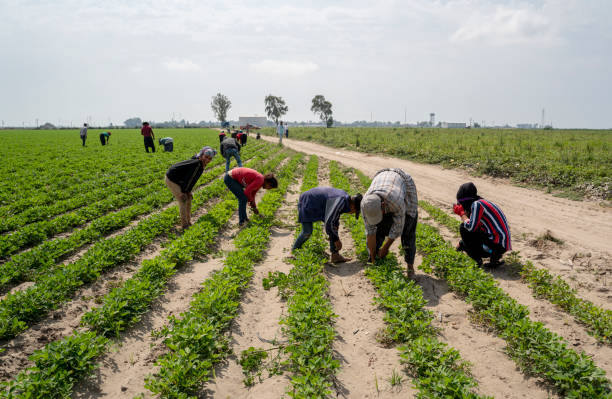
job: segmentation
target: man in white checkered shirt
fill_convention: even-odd
[[[390,247],[395,240],[401,236],[401,242],[405,253],[404,257],[407,264],[407,272],[409,276],[414,273],[413,267],[416,250],[416,227],[418,216],[418,201],[416,187],[411,177],[400,169],[383,169],[376,174],[368,190],[361,201],[361,209],[365,225],[367,240],[367,245],[371,262],[374,262],[376,257],[383,258],[387,255]]]

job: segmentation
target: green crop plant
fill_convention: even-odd
[[[537,267],[530,261],[523,261],[516,255],[512,265],[518,268],[520,274],[527,283],[537,297],[545,298],[576,318],[575,319],[587,328],[587,332],[603,343],[608,345],[612,344],[612,311],[596,306],[592,302],[578,297],[576,290],[570,287],[568,283],[558,276],[554,276],[546,269]],[[460,222],[436,207],[424,201],[419,201],[419,206],[426,210],[436,221],[458,234]]]
[[[406,278],[397,259],[392,253],[385,258],[377,260],[376,264],[366,267],[366,276],[373,282],[379,296],[374,301],[387,311],[384,318],[387,325],[386,334],[395,342],[400,343],[400,356],[407,369],[414,378],[413,382],[418,390],[417,398],[445,398],[450,397],[481,398],[474,390],[478,382],[469,374],[469,364],[460,358],[459,353],[437,339],[437,331],[431,324],[434,315],[424,308],[427,302],[420,287],[413,280]],[[368,259],[365,230],[363,223],[350,217],[344,217],[344,222],[349,228],[355,244],[357,254],[364,262]],[[333,186],[351,193],[350,182],[336,162],[330,162],[330,179]],[[360,180],[365,187],[369,187],[369,180],[362,174]]]
[[[196,395],[213,372],[214,365],[227,355],[229,348],[224,333],[236,315],[243,292],[247,288],[253,273],[253,265],[262,259],[268,242],[275,212],[279,208],[288,187],[292,181],[301,157],[297,156],[277,175],[279,182],[279,189],[266,192],[259,205],[261,217],[252,219],[247,227],[241,230],[234,240],[237,249],[226,256],[223,269],[217,271],[203,283],[201,291],[195,294],[188,310],[177,317],[171,317],[170,324],[160,332],[169,353],[158,359],[159,371],[147,378],[145,387],[154,393],[167,398],[183,398]]]

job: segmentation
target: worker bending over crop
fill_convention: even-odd
[[[192,190],[195,184],[202,174],[205,167],[216,155],[216,151],[210,147],[205,146],[195,155],[191,159],[176,163],[169,168],[166,174],[165,181],[166,184],[174,196],[178,201],[182,228],[185,229],[191,225],[190,219],[191,213]]]
[[[102,146],[106,145],[109,141],[111,133],[112,132],[102,132],[99,137]]]
[[[490,258],[490,262],[484,266],[497,267],[505,263],[500,260],[506,251],[511,250],[511,243],[510,232],[505,215],[497,205],[490,201],[484,199],[477,195],[477,187],[470,182],[461,185],[456,196],[458,203],[454,205],[454,212],[462,218],[460,229],[461,240],[457,246],[457,251],[465,251],[479,266],[483,266],[482,258]]]
[[[388,254],[390,246],[401,235],[401,243],[404,250],[404,258],[407,264],[407,273],[410,277],[414,272],[413,266],[416,250],[416,229],[418,214],[418,201],[416,187],[412,178],[402,170],[396,169],[382,169],[375,176],[361,203],[361,210],[364,221],[366,233],[366,242],[371,263],[375,261],[376,257],[383,258]]]
[[[239,225],[242,226],[249,221],[246,211],[247,201],[252,209],[253,213],[259,214],[255,200],[256,193],[260,188],[269,189],[274,189],[278,187],[278,182],[274,175],[270,173],[263,175],[255,170],[244,167],[240,167],[232,169],[225,175],[224,180],[226,185],[239,201]]]
[[[219,140],[221,144],[226,137],[226,134],[224,130],[221,130],[219,133]]]
[[[332,263],[340,263],[351,260],[343,257],[340,253],[342,246],[338,233],[340,215],[346,213],[355,214],[356,219],[359,219],[360,206],[362,198],[361,193],[351,197],[344,191],[339,189],[328,187],[316,187],[305,192],[300,195],[298,205],[298,220],[302,225],[302,230],[292,247],[292,251],[301,248],[304,243],[309,239],[312,234],[313,228],[313,222],[322,221],[325,226],[325,231],[328,236]]]
[[[233,155],[236,160],[238,167],[242,167],[242,162],[240,156],[240,149],[241,147],[236,138],[226,137],[221,144],[220,148],[221,154],[226,160],[226,165],[225,169],[226,173],[229,171],[230,160]]]

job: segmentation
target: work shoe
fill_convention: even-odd
[[[333,253],[331,256],[331,263],[343,263],[351,260],[349,259],[351,258],[346,258],[341,255],[339,254],[341,253]]]

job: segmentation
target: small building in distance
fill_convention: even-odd
[[[245,126],[248,124],[259,127],[266,127],[268,122],[266,117],[264,116],[240,116],[239,119],[239,126]]]
[[[520,129],[536,129],[538,128],[538,124],[522,123],[521,124],[517,124],[516,127]]]
[[[446,122],[441,122],[440,126],[443,128],[466,128],[466,123],[462,123]]]

